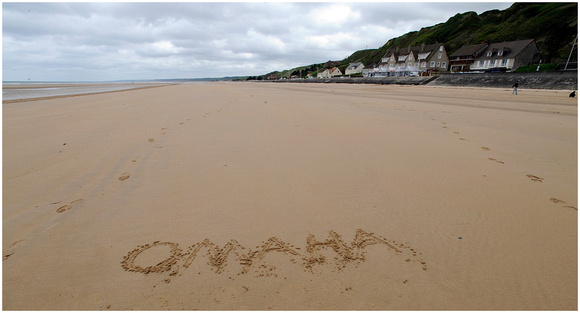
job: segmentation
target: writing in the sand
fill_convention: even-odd
[[[213,243],[208,239],[196,243],[184,250],[180,248],[178,243],[156,241],[152,243],[138,246],[122,258],[121,265],[126,271],[146,274],[170,272],[170,276],[181,275],[182,271],[190,267],[200,251],[206,251],[209,258],[209,264],[216,273],[222,273],[226,265],[228,257],[233,254],[236,260],[242,267],[241,274],[247,273],[249,268],[264,258],[267,253],[274,252],[280,252],[289,257],[292,263],[301,265],[306,269],[312,270],[314,266],[332,263],[323,252],[327,250],[334,253],[334,265],[341,269],[352,263],[360,262],[365,260],[365,247],[372,245],[385,245],[391,251],[399,255],[407,262],[417,262],[425,271],[427,268],[425,262],[419,257],[420,253],[409,246],[393,241],[369,232],[358,229],[354,238],[350,244],[345,243],[339,234],[331,230],[327,239],[322,241],[317,240],[314,235],[309,235],[306,240],[306,246],[303,253],[301,248],[287,243],[273,236],[254,249],[247,249],[241,246],[237,240],[232,239],[221,248]],[[139,265],[139,257],[143,252],[157,248],[162,248],[168,251],[168,257],[159,263],[152,265]]]

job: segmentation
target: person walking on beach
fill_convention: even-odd
[[[517,89],[519,85],[519,81],[517,81],[513,84],[512,88],[514,88],[512,94],[516,93],[515,94],[515,95],[519,94],[517,93]]]

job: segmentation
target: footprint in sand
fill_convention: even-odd
[[[125,173],[118,178],[121,181],[123,181],[129,178],[130,176],[130,174],[129,173]]]
[[[536,175],[527,174],[526,177],[530,178],[532,181],[543,182],[544,179],[540,177],[534,176]]]
[[[155,142],[155,139],[153,138],[148,139],[149,142]]]
[[[459,140],[465,141],[469,141],[465,138],[459,138]]]
[[[566,202],[562,200],[560,200],[556,198],[550,198],[551,201],[557,204],[565,204]]]
[[[55,211],[58,213],[62,213],[69,210],[73,208],[75,204],[81,203],[85,200],[81,199],[76,199],[78,200],[73,201],[70,203],[66,205],[64,205],[60,207]]]
[[[5,252],[3,252],[2,257],[2,261],[7,260],[10,256],[14,255],[16,251],[15,250],[19,248],[22,244],[22,243],[26,241],[27,240],[23,239],[15,242],[8,247],[9,251]]]
[[[557,204],[568,204],[564,201],[556,198],[550,198],[550,202],[551,201]],[[568,205],[563,206],[566,208],[574,209],[575,210],[579,210],[576,207]]]
[[[453,131],[454,134],[459,134],[461,133],[457,131]]]
[[[494,158],[488,158],[488,160],[492,161],[496,161],[494,162],[501,164],[506,164],[502,161],[500,161]]]
[[[16,252],[9,252],[7,253],[3,253],[3,257],[2,259],[3,261],[6,260]]]
[[[487,147],[481,147],[482,150],[487,151],[491,151],[491,149]]]

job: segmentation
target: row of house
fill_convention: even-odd
[[[443,44],[438,43],[429,45],[411,46],[402,49],[398,47],[388,50],[379,64],[372,64],[365,67],[361,62],[351,63],[345,70],[345,75],[360,74],[367,77],[379,76],[383,77],[390,76],[414,76],[429,75],[442,72],[495,71],[503,71],[516,70],[519,66],[539,62],[539,51],[534,39],[496,43],[485,43],[474,45],[467,45],[462,47],[448,56]],[[318,73],[317,78],[327,78],[344,75],[336,66]]]

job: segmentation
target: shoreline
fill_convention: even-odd
[[[500,87],[484,87],[476,86],[454,85],[419,84],[405,83],[399,84],[395,83],[391,84],[383,84],[378,82],[372,83],[359,82],[351,83],[339,78],[335,78],[336,81],[321,81],[321,79],[304,81],[291,80],[273,81],[224,81],[202,82],[208,84],[231,83],[237,84],[246,83],[270,83],[274,84],[281,83],[302,83],[325,84],[350,85],[379,85],[388,86],[409,87],[430,88],[468,90],[493,90],[497,91],[502,90],[511,93],[512,88]],[[82,93],[40,97],[5,100],[1,101],[4,104],[46,100],[100,94],[107,93],[112,93],[161,87],[176,85],[189,85],[189,83],[155,83],[154,85],[129,88],[120,90],[103,91]],[[543,91],[566,92],[569,89],[529,88],[518,88],[519,91],[538,92]],[[43,84],[39,88],[66,87],[76,87],[76,85],[58,84],[55,85]],[[25,86],[20,86],[16,87],[2,87],[5,89],[28,89],[31,87]],[[106,86],[110,84],[89,84],[97,86]],[[196,85],[202,84],[199,82],[195,82]]]
[[[2,104],[14,103],[55,99],[87,95],[128,91],[168,86],[173,84],[165,83],[139,84],[96,84],[92,83],[84,84],[61,84],[57,83],[53,84],[48,84],[43,83],[39,84],[25,84],[16,86],[8,85],[3,85],[2,89],[3,91]],[[37,91],[40,93],[48,91],[52,92],[56,89],[59,89],[56,95],[48,96],[33,96],[25,94],[20,96],[8,95],[10,97],[24,97],[4,100],[4,95],[5,91]],[[103,86],[105,90],[101,91],[95,90]],[[87,91],[78,91],[83,88]],[[117,89],[115,90],[106,90],[109,89]]]

